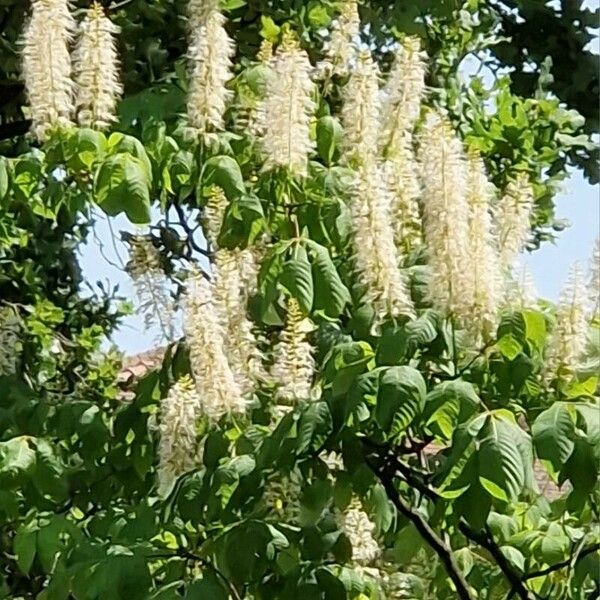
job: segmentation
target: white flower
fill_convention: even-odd
[[[333,22],[330,37],[325,47],[325,53],[326,59],[321,65],[321,70],[340,76],[344,76],[348,74],[350,69],[356,58],[357,51],[360,40],[360,18],[358,12],[358,5],[357,0],[345,0],[341,8],[340,14]]]
[[[203,134],[224,129],[223,116],[232,93],[225,86],[232,77],[232,59],[235,53],[234,46],[224,27],[225,17],[216,10],[211,10],[199,20],[199,24],[190,31],[191,44],[189,48],[190,76],[187,110],[191,127]]]
[[[176,479],[181,475],[193,469],[199,462],[198,454],[199,450],[196,434],[196,421],[199,415],[200,402],[191,377],[187,375],[179,379],[170,389],[167,395],[160,403],[160,411],[158,431],[160,435],[158,447],[159,462],[158,469],[159,495],[164,496],[168,495]]]
[[[389,192],[385,185],[385,178],[380,168],[372,162],[359,166],[355,178],[350,205],[354,258],[359,281],[365,289],[363,304],[373,307],[375,315],[374,330],[387,318],[396,318],[402,315],[410,316],[414,314],[413,306],[399,267],[400,262],[398,253],[394,243],[394,231],[391,219],[390,208],[391,200]]]
[[[506,299],[505,304],[512,309],[525,309],[537,307],[538,301],[538,295],[533,275],[528,265],[523,262],[515,264],[511,270],[507,273],[505,285],[506,289]]]
[[[308,157],[314,146],[310,133],[310,122],[316,106],[313,100],[314,86],[310,76],[312,68],[308,56],[290,31],[285,31],[282,41],[270,63],[270,70],[267,80],[266,94],[261,110],[261,125],[259,129],[263,130],[262,147],[266,156],[264,169],[286,168],[293,174],[302,176],[306,174]]]
[[[75,22],[69,11],[69,0],[32,0],[32,16],[25,29],[23,38],[24,46],[22,58],[24,80],[29,102],[33,131],[39,140],[43,140],[52,127],[70,125],[74,108],[73,93],[73,83],[71,79],[71,62],[69,52],[69,45],[75,29]]]
[[[468,161],[468,199],[470,211],[469,218],[469,259],[468,268],[471,281],[472,297],[471,305],[462,320],[470,331],[478,338],[489,339],[495,331],[498,319],[498,309],[502,298],[499,259],[492,228],[492,219],[491,210],[494,193],[494,188],[487,178],[483,162],[477,153],[470,153]]]
[[[344,146],[346,158],[350,163],[359,164],[370,161],[376,156],[379,127],[379,119],[380,109],[378,80],[379,74],[377,65],[373,60],[369,51],[365,50],[360,52],[356,66],[343,90],[343,104],[341,114],[341,118],[344,130]]]
[[[144,314],[144,319],[146,330],[158,325],[163,339],[172,340],[174,335],[173,316],[175,309],[168,285],[168,280],[161,265],[160,253],[148,236],[138,235],[131,238],[129,261],[127,265],[127,270],[133,282],[140,305],[140,309]]]
[[[253,250],[247,249],[219,249],[215,256],[214,271],[214,297],[215,309],[224,333],[225,352],[238,385],[244,395],[252,393],[256,381],[262,381],[267,378],[263,365],[263,357],[258,347],[253,324],[247,314],[247,307],[250,285],[256,285],[256,271]]]
[[[391,217],[394,229],[394,239],[401,256],[405,256],[422,244],[422,228],[419,205],[421,190],[418,175],[418,167],[412,147],[412,137],[408,133],[399,145],[393,157],[385,161],[382,168],[386,186],[390,194],[391,208],[390,206]]]
[[[589,297],[591,313],[592,317],[600,316],[600,236],[596,240],[594,250],[590,261],[589,274]]]
[[[422,202],[424,225],[424,236],[432,275],[429,287],[429,298],[437,309],[458,318],[466,313],[473,295],[468,275],[469,254],[468,226],[469,208],[467,197],[466,163],[463,148],[447,119],[432,109],[426,116],[420,139],[419,160],[423,187]]]
[[[313,382],[315,374],[315,361],[313,357],[313,349],[307,337],[307,333],[315,329],[309,319],[305,318],[296,299],[288,297],[286,324],[273,351],[274,363],[271,368],[271,376],[277,385],[276,399],[282,407],[281,412],[301,401],[307,401],[313,398]]]
[[[224,217],[228,202],[224,192],[219,186],[211,186],[208,193],[208,199],[202,214],[202,218],[204,229],[204,233],[207,240],[213,248],[218,248],[218,237],[222,227]]]
[[[405,143],[404,139],[406,135],[411,133],[420,114],[421,103],[425,90],[426,54],[422,52],[419,39],[415,37],[406,37],[397,50],[394,62],[384,90],[384,100],[382,109],[380,146],[385,157],[393,156],[402,149]]]
[[[80,26],[78,41],[73,54],[73,65],[76,88],[76,101],[77,119],[80,125],[102,129],[109,127],[115,120],[116,105],[123,91],[119,71],[119,62],[116,49],[115,36],[120,30],[105,15],[101,5],[95,2],[88,10],[86,15]]]
[[[226,414],[235,413],[243,413],[247,407],[240,388],[235,379],[225,353],[225,334],[215,304],[212,284],[197,274],[189,277],[184,309],[184,329],[190,352],[191,365],[203,413],[212,419],[217,420]]]
[[[12,308],[6,307],[0,308],[0,376],[12,375],[16,373],[18,357],[18,353],[20,346],[19,336],[20,330],[19,321],[15,312]]]
[[[374,561],[381,554],[381,550],[377,542],[374,537],[375,525],[363,510],[359,501],[354,500],[346,510],[340,515],[340,529],[346,536],[350,542],[352,547],[352,560],[361,565],[366,565]]]
[[[214,12],[218,12],[220,7],[220,0],[189,0],[187,8],[188,24],[188,29],[190,32],[194,32],[200,27],[205,24],[207,20]]]
[[[505,193],[498,206],[496,216],[498,224],[498,245],[500,252],[501,267],[506,268],[510,267],[519,253],[523,250],[532,230],[530,222],[534,204],[533,199],[533,190],[525,173],[519,173],[515,179],[508,184]]]
[[[555,325],[547,347],[544,369],[544,380],[549,381],[554,379],[565,380],[572,378],[580,364],[586,347],[588,326],[587,309],[587,289],[584,275],[578,264],[573,264],[566,284],[561,294],[557,308]]]

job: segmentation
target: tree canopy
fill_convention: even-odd
[[[570,165],[583,169],[592,182],[597,180],[597,58],[586,49],[596,14],[576,2],[436,2],[204,0],[115,0],[98,4],[58,0],[0,2],[0,476],[0,598],[49,600],[451,598],[586,599],[600,595],[598,514],[599,426],[598,248],[589,275],[576,267],[557,305],[539,300],[516,264],[519,253],[553,239],[564,225],[554,217],[553,198]],[[139,294],[138,308],[161,330],[164,358],[136,381],[119,378],[121,357],[105,346],[132,302],[104,283],[91,284],[79,267],[79,248],[94,235],[95,220],[123,215],[140,231],[122,234],[131,251],[126,268]],[[176,310],[183,314],[183,336],[172,325]],[[465,75],[468,59],[479,71]]]

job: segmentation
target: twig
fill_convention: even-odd
[[[533,593],[528,589],[524,583],[524,579],[511,565],[499,546],[497,545],[488,531],[484,531],[478,532],[472,529],[462,518],[459,524],[460,531],[469,539],[478,544],[485,549],[492,555],[498,566],[511,586],[512,590],[523,600],[535,600]]]
[[[573,565],[586,556],[592,553],[600,550],[600,543],[596,543],[581,550],[576,557],[575,561],[571,558],[565,560],[543,569],[526,574],[523,578],[523,580],[527,580],[547,575],[553,572]]]
[[[434,551],[439,557],[443,564],[448,575],[455,585],[458,597],[462,600],[476,600],[470,591],[469,585],[454,558],[452,551],[436,533],[420,514],[414,511],[410,505],[400,496],[393,482],[393,474],[380,471],[367,460],[367,464],[383,486],[390,500],[401,514],[411,521],[423,539]]]

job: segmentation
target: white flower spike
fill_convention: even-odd
[[[77,121],[82,126],[106,130],[116,119],[115,115],[117,103],[123,92],[119,70],[119,62],[116,47],[115,36],[121,30],[104,14],[104,10],[100,4],[94,3],[88,10],[80,26],[78,40],[73,55],[73,65],[76,88],[76,101]]]
[[[75,21],[70,13],[68,0],[32,0],[32,16],[24,32],[23,41],[24,45],[22,57],[23,74],[29,103],[33,133],[42,142],[53,127],[67,126],[71,124],[74,110],[73,83],[71,77],[71,63],[69,48],[75,29]]]

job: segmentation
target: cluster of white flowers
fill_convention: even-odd
[[[265,157],[265,169],[287,168],[291,173],[301,176],[306,175],[308,156],[314,146],[310,130],[312,116],[316,107],[313,99],[314,87],[311,77],[312,68],[307,53],[302,50],[296,37],[289,29],[282,34],[282,40],[269,64],[266,95],[260,110],[262,137],[261,142]]]
[[[379,100],[379,90],[378,83],[379,73],[377,65],[372,58],[369,50],[362,50],[359,55],[356,66],[352,70],[350,77],[343,90],[343,96],[344,100],[341,113],[341,118],[344,129],[344,150],[347,161],[352,164],[360,164],[366,162],[371,162],[376,154],[379,134],[379,119],[381,107]]]
[[[212,284],[199,274],[193,274],[188,280],[188,288],[184,306],[184,329],[190,353],[191,365],[197,391],[201,401],[202,412],[210,418],[216,420],[227,414],[242,413],[246,410],[247,404],[226,356],[225,334],[215,302]]]
[[[160,409],[158,454],[159,458],[158,475],[158,494],[164,497],[169,494],[176,479],[181,475],[193,469],[199,462],[199,448],[196,433],[196,423],[200,409],[200,400],[197,394],[193,381],[189,375],[185,375],[176,382],[170,389],[166,397],[160,401]]]
[[[360,38],[360,20],[358,12],[358,0],[345,0],[342,5],[339,16],[333,21],[329,39],[324,47],[326,59],[319,66],[319,71],[325,75],[331,75],[344,76],[348,74],[355,60]]]
[[[286,322],[273,352],[275,359],[270,372],[271,376],[277,385],[276,398],[279,404],[279,414],[289,410],[299,401],[305,401],[310,399],[314,396],[313,383],[315,372],[315,361],[313,355],[313,349],[308,339],[307,334],[314,329],[312,322],[304,316],[297,300],[291,297],[287,299],[286,312]]]
[[[492,216],[491,212],[494,188],[487,178],[483,162],[477,153],[471,152],[468,158],[467,197],[470,211],[469,216],[468,241],[469,264],[468,273],[471,279],[471,305],[468,312],[464,317],[465,324],[477,340],[482,336],[486,341],[495,333],[498,319],[498,311],[502,298],[501,280],[499,270],[499,259],[492,227]]]
[[[372,162],[360,166],[357,170],[350,208],[353,234],[354,258],[359,281],[365,288],[363,303],[374,308],[375,318],[374,327],[377,328],[386,318],[395,318],[401,315],[413,316],[414,312],[411,299],[399,267],[399,259],[397,250],[394,244],[394,233],[390,216],[390,194],[385,185],[385,178],[380,167]]]
[[[32,16],[24,31],[23,42],[23,74],[28,97],[33,131],[39,140],[43,140],[52,127],[70,125],[73,113],[73,96],[74,88],[71,76],[71,61],[69,51],[69,45],[74,35],[76,24],[69,10],[69,0],[32,0]]]
[[[16,372],[18,357],[20,325],[15,312],[12,308],[6,307],[0,308],[0,375],[5,376],[14,374]]]
[[[83,126],[101,129],[109,127],[115,120],[116,105],[123,91],[120,79],[118,55],[116,49],[115,36],[120,30],[105,15],[101,5],[95,2],[88,10],[80,26],[79,38],[73,54],[73,67],[76,86],[76,107],[78,123]]]
[[[505,304],[512,309],[525,309],[536,308],[538,301],[538,295],[533,275],[527,264],[521,262],[516,264],[508,273],[506,277]]]
[[[429,290],[430,299],[436,308],[459,319],[467,314],[471,305],[472,291],[468,266],[474,258],[469,255],[469,206],[467,198],[467,167],[463,148],[447,119],[435,110],[429,110],[426,116],[420,136],[420,159],[423,187],[422,205],[424,220],[424,236],[432,275]]]
[[[556,379],[562,381],[572,378],[582,361],[582,357],[586,347],[588,326],[588,301],[585,277],[583,271],[578,264],[573,264],[567,282],[561,294],[557,308],[555,325],[548,344],[544,366],[544,379],[549,382]]]
[[[589,296],[591,315],[594,317],[600,317],[600,236],[596,240],[590,263],[589,276]]]
[[[140,306],[140,310],[144,313],[144,318],[146,330],[158,325],[163,339],[172,340],[174,335],[174,326],[173,322],[174,304],[169,289],[168,279],[165,274],[161,265],[160,253],[153,243],[150,237],[146,235],[136,235],[131,240],[130,244],[129,261],[127,265],[127,270],[133,281]]]
[[[218,10],[218,2],[207,2],[191,1],[188,7],[191,43],[189,48],[190,78],[187,107],[190,126],[202,135],[223,129],[223,116],[232,92],[225,85],[232,77],[232,59],[235,53],[234,45],[227,33],[224,26],[226,19]]]
[[[382,110],[380,145],[384,156],[387,158],[405,150],[406,143],[405,136],[410,136],[421,111],[421,104],[425,91],[426,56],[421,48],[420,39],[413,37],[406,37],[400,45],[398,50],[384,90],[384,100]]]
[[[202,214],[202,221],[204,234],[211,247],[218,248],[218,237],[222,227],[224,217],[228,202],[223,189],[217,186],[212,186],[208,191],[208,199]]]
[[[340,529],[346,536],[350,542],[352,547],[352,560],[359,565],[366,565],[371,563],[379,557],[381,550],[379,545],[374,537],[375,525],[363,509],[359,501],[355,499],[345,511],[340,516]]]
[[[244,395],[251,394],[257,381],[263,381],[267,378],[263,365],[263,357],[258,346],[253,324],[247,315],[247,305],[251,288],[257,277],[257,268],[251,248],[233,250],[221,249],[215,254],[214,273],[214,298],[216,311],[225,335],[224,339],[226,355],[238,385]]]
[[[501,266],[506,269],[511,267],[518,254],[523,250],[530,234],[530,221],[534,205],[533,192],[528,176],[524,173],[519,173],[515,179],[508,184],[504,195],[499,203],[496,217],[498,224],[497,235]]]

